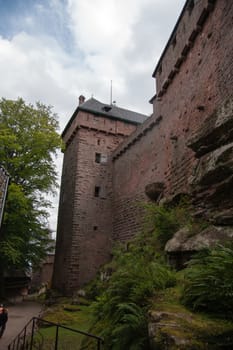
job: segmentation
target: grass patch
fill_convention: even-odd
[[[44,320],[62,325],[70,328],[88,333],[93,323],[92,312],[90,307],[85,305],[72,305],[66,302],[68,300],[63,300],[67,304],[60,303],[48,309],[47,310],[43,317]],[[84,335],[61,328],[59,328],[58,338],[59,340],[59,350],[65,350],[72,349],[76,350],[81,349],[81,343],[84,341],[85,337]],[[42,324],[36,337],[43,340],[43,350],[49,350],[54,346],[56,337],[56,326],[47,326],[46,324]],[[96,340],[92,340],[89,342],[93,343],[93,348],[96,343]]]

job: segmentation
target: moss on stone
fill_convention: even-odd
[[[221,319],[202,313],[194,313],[189,310],[180,304],[180,287],[176,287],[165,290],[155,297],[152,301],[152,305],[149,314],[149,326],[152,349],[175,350],[194,350],[198,349],[202,350],[233,349],[233,322],[228,320]]]

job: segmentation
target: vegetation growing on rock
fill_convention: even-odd
[[[220,344],[225,344],[226,348],[232,346],[233,338],[228,336],[233,330],[233,324],[217,318],[227,309],[227,299],[220,304],[217,310],[208,298],[209,280],[203,279],[205,293],[205,312],[216,312],[215,317],[191,312],[191,310],[200,309],[191,291],[193,285],[190,271],[194,271],[194,262],[199,258],[194,258],[187,269],[181,272],[176,272],[166,264],[166,258],[163,251],[164,246],[168,239],[178,230],[187,226],[192,236],[198,233],[207,225],[201,220],[195,220],[190,213],[189,206],[185,201],[175,207],[148,205],[145,230],[125,246],[121,246],[114,250],[112,262],[104,267],[101,274],[102,280],[98,279],[87,289],[92,296],[96,290],[96,301],[93,307],[95,326],[92,330],[105,338],[105,349],[119,350],[160,349],[166,350],[185,349],[221,349]],[[217,285],[214,291],[221,290],[221,285],[225,282],[227,294],[233,287],[231,254],[233,254],[232,248],[222,248],[218,256],[221,261],[218,272],[225,270],[228,265],[231,272],[222,275],[223,280],[215,279]],[[209,251],[209,258],[204,259],[203,264],[200,257],[198,267],[207,273],[213,270],[210,256],[217,258],[217,248]],[[190,309],[183,306],[181,300],[183,300]],[[228,305],[232,312],[232,304]]]
[[[90,306],[77,305],[76,311],[67,299],[63,304],[62,310],[58,308],[56,312],[62,324],[63,314],[65,325],[81,327],[73,321],[79,315],[85,315],[84,308],[88,317],[84,318],[85,330],[104,338],[103,350],[205,350],[232,349],[233,344],[232,297],[233,280],[232,275],[232,261],[233,251],[232,246],[225,247],[220,246],[205,250],[194,256],[186,268],[178,272],[174,271],[166,262],[166,257],[163,248],[169,237],[182,228],[187,228],[192,236],[199,233],[206,226],[206,222],[193,219],[187,202],[182,201],[178,206],[160,206],[148,205],[144,231],[126,244],[114,248],[112,261],[103,267],[98,276],[86,289],[87,296],[90,300]],[[96,345],[90,340],[85,338],[80,340],[80,349],[96,350]],[[47,316],[51,320],[55,320],[51,311]],[[227,313],[227,321],[221,317]],[[66,336],[61,333],[61,339]]]

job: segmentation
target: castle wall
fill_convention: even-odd
[[[53,268],[54,262],[54,254],[50,254],[46,256],[46,258],[42,262],[40,266],[37,270],[33,272],[32,277],[32,279],[30,285],[31,288],[36,289],[41,288],[42,285],[46,285],[50,287],[52,279]]]
[[[232,95],[233,71],[233,52],[232,45],[233,29],[232,25],[233,3],[226,0],[212,1],[195,1],[191,13],[187,6],[176,28],[154,74],[156,79],[157,95],[153,102],[154,114],[139,129],[120,145],[113,155],[114,211],[116,219],[114,223],[114,239],[126,240],[140,230],[142,213],[138,207],[137,201],[148,200],[145,194],[145,186],[151,183],[163,182],[165,186],[165,191],[164,195],[168,196],[189,191],[189,179],[197,163],[194,153],[187,146],[188,141],[196,131],[200,129],[205,120]],[[176,40],[175,46],[173,42],[174,36]]]
[[[60,197],[55,264],[53,278],[53,287],[59,289],[67,294],[71,294],[93,278],[101,265],[109,260],[112,241],[112,169],[112,164],[109,156],[124,138],[135,130],[136,126],[122,121],[109,119],[89,113],[80,110],[63,137],[66,144],[64,156]]]
[[[232,99],[233,73],[233,28],[232,24],[233,12],[233,2],[226,0],[192,0],[187,2],[156,68],[153,75],[156,79],[156,95],[153,99],[153,115],[137,128],[135,125],[79,110],[65,131],[63,138],[67,146],[64,156],[58,223],[57,242],[53,286],[67,293],[71,293],[94,277],[99,267],[109,259],[112,240],[126,241],[141,230],[143,214],[142,202],[150,201],[144,190],[151,184],[164,184],[162,196],[167,197],[190,191],[190,180],[199,161],[199,150],[194,154],[195,145],[189,148],[190,142],[217,110],[222,110],[226,101]],[[96,153],[106,156],[104,163],[96,162]],[[232,142],[232,136],[223,142]],[[231,109],[227,116],[231,117]]]
[[[63,158],[63,164],[60,194],[58,218],[56,242],[56,251],[54,265],[53,279],[52,283],[53,287],[62,291],[66,289],[67,285],[66,281],[70,279],[70,274],[71,256],[73,229],[74,205],[76,177],[77,159],[77,154],[76,150],[78,146],[78,140],[76,137],[68,146]]]

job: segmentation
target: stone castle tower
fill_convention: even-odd
[[[78,288],[95,276],[96,272],[101,265],[109,260],[113,235],[113,211],[112,202],[113,196],[111,154],[125,138],[129,136],[147,117],[147,116],[111,105],[104,104],[92,98],[85,102],[84,96],[80,96],[79,105],[64,130],[62,136],[66,146],[64,157],[59,209],[55,270],[53,281],[54,287],[67,293]]]
[[[140,231],[142,214],[138,202],[151,200],[159,202],[178,199],[181,194],[188,194],[194,206],[194,213],[209,223],[208,230],[192,237],[175,235],[173,242],[169,242],[165,248],[171,257],[188,255],[203,244],[212,244],[233,237],[233,110],[233,1],[225,0],[187,0],[164,50],[153,73],[156,85],[156,92],[150,102],[153,104],[153,115],[148,117],[109,105],[105,105],[92,98],[85,103],[83,97],[62,135],[66,145],[63,168],[53,286],[66,293],[70,293],[83,285],[94,276],[99,266],[109,259],[112,240],[125,242]]]

